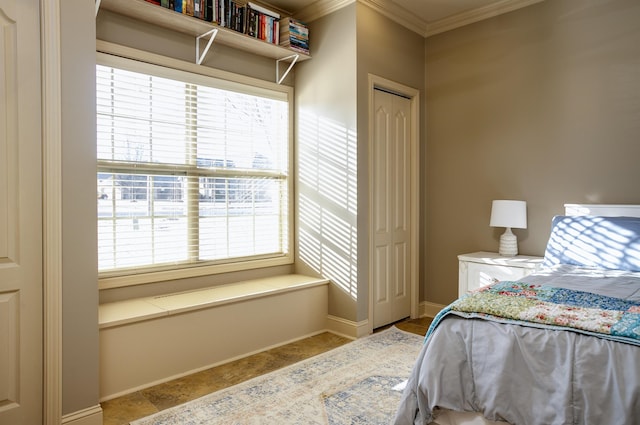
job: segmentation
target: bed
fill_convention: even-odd
[[[640,206],[618,205],[567,205],[564,215],[554,217],[542,269],[516,282],[498,282],[464,296],[442,310],[434,319],[406,386],[394,422],[398,425],[420,424],[461,425],[492,424],[506,425],[603,424],[611,425],[640,423]]]

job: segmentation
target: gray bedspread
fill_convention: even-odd
[[[395,419],[395,424],[426,424],[433,420],[438,408],[444,408],[456,411],[476,411],[491,420],[502,420],[514,425],[595,424],[619,425],[640,424],[640,347],[567,330],[548,329],[518,324],[508,324],[477,318],[470,319],[451,314],[443,318],[425,342],[413,369]],[[576,269],[562,269],[524,278],[529,281],[582,290],[630,300],[640,300],[640,275],[592,272]]]

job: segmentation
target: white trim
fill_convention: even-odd
[[[408,29],[426,38],[440,33],[454,29],[538,3],[545,0],[500,0],[482,7],[466,11],[438,20],[427,22],[419,18],[409,10],[400,7],[391,0],[319,0],[296,13],[296,18],[306,22],[311,22],[336,11],[355,2],[358,2],[371,8]]]
[[[43,157],[42,161],[43,199],[43,330],[44,347],[43,354],[44,369],[43,384],[43,423],[49,425],[60,425],[62,410],[62,248],[62,182],[61,167],[62,149],[61,126],[61,77],[60,66],[61,62],[60,43],[60,0],[40,0],[41,18],[42,97],[42,119]]]
[[[419,133],[420,119],[420,93],[417,89],[368,73],[368,117],[369,125],[368,132],[369,142],[373,136],[375,121],[374,100],[373,102],[375,88],[382,88],[406,97],[410,99],[411,117],[410,155],[411,160],[409,197],[410,201],[410,246],[411,252],[410,256],[411,290],[410,313],[412,318],[418,318],[419,286],[418,278],[419,274],[419,266],[418,255],[420,235],[419,230],[419,212],[420,198],[419,181],[420,159],[420,137]],[[374,253],[375,249],[373,237],[371,238],[368,249],[369,267],[369,296],[368,313],[369,331],[373,332],[374,291],[372,285],[375,268]],[[372,211],[376,208],[373,204],[374,194],[374,187],[369,185],[369,235],[375,235]],[[373,156],[370,149],[368,161],[369,173],[369,182],[374,182],[373,169]]]
[[[243,302],[255,299],[275,296],[289,292],[303,290],[317,286],[328,285],[330,280],[322,278],[293,274],[286,274],[221,285],[205,288],[168,294],[130,299],[100,304],[98,317],[99,329],[105,329],[178,314],[221,306],[227,304]]]
[[[417,17],[414,13],[395,4],[388,0],[358,0],[358,1],[406,28],[424,37],[427,31],[428,23]]]
[[[345,7],[356,2],[358,0],[319,0],[312,3],[308,6],[295,13],[295,18],[305,22],[311,22]]]
[[[280,266],[293,264],[295,258],[294,231],[294,204],[291,200],[294,188],[293,168],[294,142],[294,91],[292,87],[202,66],[168,57],[147,52],[108,42],[96,40],[96,60],[99,65],[112,66],[136,72],[140,72],[210,86],[214,80],[216,87],[287,102],[289,119],[288,132],[288,168],[289,172],[286,176],[289,201],[282,218],[287,220],[288,231],[287,235],[288,251],[279,255],[259,257],[232,262],[222,262],[218,264],[198,265],[194,267],[156,268],[129,274],[125,271],[118,271],[101,273],[98,277],[98,286],[100,290],[146,284],[152,284],[157,282],[268,267]]]
[[[445,305],[425,301],[420,304],[420,317],[435,317],[440,311],[446,307]]]
[[[338,335],[352,339],[355,339],[366,336],[372,333],[370,329],[369,322],[368,320],[357,322],[331,315],[327,315],[327,331],[331,332]]]
[[[102,425],[103,421],[103,413],[102,409],[100,405],[96,405],[89,408],[84,409],[80,411],[69,414],[63,416],[62,421],[62,425]]]
[[[502,0],[479,8],[467,11],[427,24],[423,36],[428,37],[474,23],[532,5],[545,0]]]
[[[96,51],[114,56],[118,56],[132,60],[148,63],[156,66],[175,69],[192,74],[198,74],[219,79],[270,90],[291,93],[293,92],[293,87],[282,85],[276,83],[212,68],[205,66],[199,66],[194,63],[181,60],[140,50],[117,44],[101,40],[96,40]]]

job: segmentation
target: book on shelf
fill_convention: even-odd
[[[300,21],[290,17],[286,17],[280,20],[280,40],[279,44],[284,47],[307,54],[309,54],[309,31],[307,25]]]
[[[203,16],[201,8],[201,1],[199,0],[194,0],[193,11],[193,15],[194,17],[199,19],[203,19]]]
[[[249,2],[248,1],[247,6],[255,11],[272,17],[276,19],[280,19],[280,14],[267,8],[261,6],[253,2]]]
[[[244,33],[246,26],[245,22],[246,20],[246,7],[244,2],[233,0],[219,0],[219,6],[216,21],[219,25],[236,31]]]
[[[281,18],[279,13],[252,1],[240,0],[145,0],[149,2],[195,18],[215,23],[220,26],[233,30],[272,44],[288,47],[294,50],[303,52],[308,54],[308,27],[301,22],[289,17]]]
[[[214,9],[213,5],[214,1],[212,0],[206,0],[204,6],[204,14],[203,19],[206,21],[212,22],[214,19]]]
[[[247,25],[245,33],[250,36],[273,44],[279,44],[279,19],[269,14],[261,12],[261,11],[252,7],[250,2],[247,5]]]

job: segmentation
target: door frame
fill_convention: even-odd
[[[47,425],[59,425],[62,420],[62,175],[61,92],[60,0],[40,0],[41,27],[42,91],[42,138],[43,220],[43,349],[43,423]]]
[[[369,141],[368,162],[368,174],[369,182],[374,182],[374,158],[372,146],[375,122],[374,97],[374,90],[378,88],[410,99],[411,128],[410,141],[410,182],[409,195],[411,200],[410,211],[410,269],[411,276],[410,281],[410,292],[411,318],[417,318],[419,314],[419,296],[418,275],[419,271],[418,254],[420,234],[419,229],[419,216],[420,194],[419,190],[420,150],[419,142],[420,114],[420,94],[419,90],[373,74],[368,74],[368,137]],[[369,295],[368,318],[368,332],[373,333],[373,314],[375,299],[375,291],[373,285],[375,247],[375,241],[372,236],[375,231],[373,216],[374,206],[374,186],[369,183],[369,210],[368,215],[369,224],[368,269],[369,273],[368,284]]]

